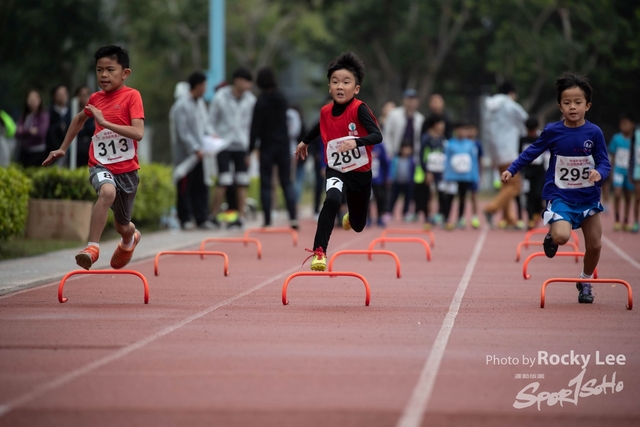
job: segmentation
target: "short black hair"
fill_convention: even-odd
[[[430,129],[434,127],[434,125],[440,122],[444,122],[444,116],[437,114],[430,114],[425,121],[425,123],[426,129]]]
[[[538,129],[539,125],[539,120],[533,117],[529,117],[525,122],[525,126],[527,130],[533,130]]]
[[[634,123],[635,123],[635,116],[633,113],[629,112],[623,112],[619,117],[619,121],[624,120],[628,120]]]
[[[592,88],[588,79],[586,76],[571,72],[565,72],[564,74],[556,79],[555,84],[557,95],[557,101],[559,105],[561,101],[561,96],[564,91],[571,88],[576,87],[580,88],[584,94],[587,103],[592,103]]]
[[[333,73],[338,70],[344,69],[350,71],[355,77],[357,85],[361,85],[365,74],[365,67],[364,62],[354,53],[350,51],[343,53],[331,61],[328,65],[327,77],[329,81]]]
[[[514,83],[510,81],[504,81],[499,87],[498,92],[501,94],[505,94],[514,93],[516,92],[516,88]]]
[[[125,69],[130,67],[129,55],[127,51],[119,46],[110,45],[99,48],[94,55],[96,63],[100,59],[106,57],[113,59]]]
[[[251,72],[247,68],[243,67],[239,67],[233,72],[232,77],[232,81],[236,79],[237,78],[241,78],[250,81],[254,80],[253,79]]]
[[[268,67],[263,67],[257,71],[256,83],[258,87],[262,90],[275,89],[277,88],[277,82],[275,74],[272,68]]]
[[[204,73],[200,72],[196,71],[198,72],[193,72],[188,78],[188,82],[190,86],[191,91],[192,90],[199,85],[206,81],[206,76]]]
[[[52,88],[50,93],[51,101],[53,104],[56,93],[59,89],[64,87],[67,91],[68,93],[68,88],[63,84],[57,84]]]
[[[463,121],[457,121],[459,122],[454,122],[452,125],[452,129],[458,129],[463,128],[467,126],[467,123]]]

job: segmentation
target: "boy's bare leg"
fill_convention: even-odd
[[[238,186],[237,188],[238,202],[238,211],[239,218],[244,219],[246,201],[247,193],[247,187],[242,186]]]
[[[587,275],[592,275],[599,262],[602,244],[601,240],[602,234],[602,227],[600,215],[596,214],[585,219],[582,223],[581,228],[582,228],[585,241],[585,246],[584,267],[583,272]]]
[[[226,190],[226,187],[218,186],[215,187],[214,193],[211,212],[214,219],[220,211],[220,207],[224,198]]]
[[[108,182],[100,187],[98,198],[92,210],[92,214],[90,222],[89,242],[99,242],[108,218],[108,212],[116,197],[116,187]]]
[[[561,220],[562,221],[557,221],[551,224],[550,231],[551,236],[554,243],[558,245],[562,245],[566,244],[569,240],[571,236],[571,232],[572,228],[571,223],[567,221]]]
[[[125,245],[129,245],[132,240],[133,236],[135,232],[135,225],[131,222],[125,225],[120,224],[116,222],[115,225],[117,232],[121,235],[122,239],[122,243]]]
[[[623,222],[626,227],[627,224],[628,226],[631,207],[631,200],[632,196],[631,191],[625,188],[623,191],[624,201],[624,218]]]

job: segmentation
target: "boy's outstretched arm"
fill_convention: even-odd
[[[70,124],[64,139],[59,149],[50,152],[47,158],[43,161],[42,165],[45,166],[51,164],[55,160],[59,158],[64,157],[71,143],[83,127],[88,117],[85,113],[81,110],[73,119]]]
[[[90,113],[95,119],[96,123],[102,127],[113,131],[124,137],[134,139],[132,140],[138,141],[142,140],[144,133],[144,119],[140,118],[132,118],[131,120],[132,126],[114,124],[107,121],[104,117],[101,111],[89,103],[84,109],[89,109]]]

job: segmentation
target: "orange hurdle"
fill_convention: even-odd
[[[431,230],[419,229],[402,229],[398,228],[394,229],[386,229],[382,231],[380,237],[386,237],[390,234],[413,234],[411,235],[420,234],[427,234],[429,238],[431,247],[435,247],[435,238],[434,234]],[[381,246],[384,247],[383,243]]]
[[[282,291],[282,301],[284,305],[288,305],[288,301],[286,297],[287,288],[289,283],[293,278],[301,276],[328,276],[332,277],[337,276],[345,276],[356,277],[360,279],[363,283],[365,287],[366,294],[365,305],[369,307],[370,299],[370,288],[368,283],[366,279],[361,275],[357,273],[351,272],[318,272],[306,271],[304,272],[297,272],[292,274],[285,280]]]
[[[159,276],[159,260],[161,255],[199,255],[204,259],[204,255],[208,255],[221,256],[224,258],[224,275],[228,276],[229,272],[228,267],[229,262],[228,257],[224,252],[214,251],[161,251],[156,255],[154,263],[154,270],[155,276]]]
[[[277,233],[287,233],[291,234],[294,247],[297,247],[298,235],[297,231],[291,228],[287,227],[260,227],[258,228],[251,228],[247,229],[244,233],[244,237],[247,238],[249,237],[250,233],[264,233],[268,234]]]
[[[536,228],[529,230],[525,235],[524,242],[525,242],[529,243],[530,241],[531,236],[535,234],[545,234],[545,235],[549,232],[549,228]],[[571,237],[577,246],[579,246],[579,237],[577,233],[573,230],[571,230]],[[528,245],[525,245],[525,248],[528,248]]]
[[[633,304],[632,295],[632,291],[631,287],[629,283],[623,280],[617,279],[588,279],[588,283],[615,283],[624,285],[627,289],[628,299],[628,303],[626,307],[628,310],[632,310]],[[543,282],[541,289],[541,296],[540,307],[544,309],[545,303],[545,291],[548,284],[555,282],[568,282],[573,283],[582,281],[586,281],[585,279],[573,278],[552,278]]]
[[[400,261],[396,254],[390,251],[386,250],[342,250],[334,253],[329,261],[328,267],[328,271],[331,272],[334,260],[340,255],[353,254],[355,255],[360,254],[364,254],[369,255],[369,259],[371,260],[371,256],[376,254],[392,256],[395,260],[396,266],[396,270],[397,278],[401,278],[401,266]]]
[[[525,242],[527,241],[522,241],[517,245],[516,252],[516,262],[520,261],[522,247],[528,248],[528,245],[543,245],[543,241],[533,241]],[[578,246],[576,243],[572,242],[567,242],[566,245],[570,246],[574,249],[574,253],[579,251]],[[576,255],[576,262],[578,262],[578,258]],[[555,254],[557,255],[559,252]]]
[[[420,238],[414,237],[380,237],[373,240],[370,244],[368,248],[370,251],[374,248],[377,243],[392,242],[414,242],[422,244],[425,248],[427,260],[431,262],[431,251],[428,243],[424,240]],[[372,255],[369,253],[369,260],[372,260]]]
[[[213,242],[242,242],[245,246],[249,243],[254,243],[257,249],[258,259],[261,259],[262,255],[262,248],[261,243],[258,239],[245,237],[240,238],[207,238],[202,241],[200,245],[200,251],[204,251],[206,243]],[[204,255],[201,255],[201,258],[204,258]]]
[[[546,256],[544,252],[537,252],[528,256],[524,262],[523,267],[523,275],[524,279],[528,279],[532,276],[527,273],[527,268],[529,263],[533,258]],[[555,256],[576,256],[576,262],[579,262],[578,257],[584,256],[584,252],[557,252]],[[594,278],[598,279],[597,268],[594,271]]]
[[[137,276],[142,280],[144,287],[144,303],[148,305],[149,297],[149,288],[147,280],[141,273],[131,270],[76,270],[66,274],[62,279],[58,288],[58,299],[60,303],[64,303],[69,300],[63,296],[64,285],[68,278],[74,275],[79,275],[83,274],[92,275],[133,275]]]

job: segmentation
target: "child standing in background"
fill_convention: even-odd
[[[425,182],[428,191],[427,198],[427,214],[431,213],[430,206],[432,188],[432,184],[437,194],[438,208],[433,210],[437,213],[429,216],[429,223],[436,225],[441,225],[443,221],[444,193],[442,185],[442,175],[444,171],[445,163],[445,156],[444,151],[446,143],[445,134],[444,136],[446,124],[443,116],[437,115],[431,115],[426,119],[425,124],[427,132],[422,135],[421,140],[421,148],[419,157],[422,168],[425,172]]]
[[[610,141],[608,149],[613,158],[613,179],[614,201],[614,212],[615,218],[614,231],[619,231],[623,229],[631,232],[633,227],[629,224],[629,217],[631,205],[631,197],[634,190],[634,185],[630,180],[628,174],[630,156],[631,138],[635,128],[633,119],[629,114],[625,114],[620,117],[619,126],[620,132],[615,134]],[[624,219],[622,223],[620,221],[620,205],[621,197],[624,197]]]
[[[413,198],[414,179],[415,167],[415,162],[413,154],[413,144],[409,141],[401,143],[400,151],[394,158],[391,163],[389,175],[392,182],[391,190],[390,211],[393,215],[395,205],[401,193],[404,198],[402,213],[404,221],[410,221],[411,217],[409,211],[410,204]]]
[[[524,177],[523,184],[523,191],[526,195],[526,205],[528,216],[528,230],[532,229],[536,227],[541,217],[541,213],[544,208],[542,197],[546,171],[544,164],[544,159],[542,155],[533,160],[529,165],[524,167],[523,173]],[[525,123],[527,134],[520,138],[520,153],[524,152],[528,147],[538,139],[538,131],[539,123],[537,119],[533,118],[529,118]]]
[[[454,137],[449,140],[445,149],[446,160],[444,174],[443,178],[446,185],[444,213],[445,227],[448,230],[453,230],[457,226],[452,222],[450,222],[449,217],[454,196],[457,192],[459,201],[457,228],[464,228],[466,225],[464,217],[466,194],[471,188],[473,182],[479,180],[478,155],[478,151],[476,143],[466,138],[465,125],[459,124],[454,126]]]
[[[379,227],[386,227],[382,216],[386,213],[387,195],[387,183],[389,176],[389,162],[384,144],[377,144],[373,146],[372,155],[372,163],[371,167],[372,173],[372,195],[376,202],[377,212],[377,218],[376,222]],[[369,217],[368,223],[370,224],[372,216],[369,212],[368,219]]]
[[[471,224],[472,228],[477,229],[480,227],[480,222],[478,215],[477,193],[480,186],[480,180],[482,168],[482,160],[483,152],[482,145],[478,138],[479,133],[478,128],[475,124],[471,124],[465,129],[466,137],[473,141],[476,145],[477,149],[478,165],[478,179],[471,184],[471,194],[472,216]]]

